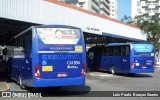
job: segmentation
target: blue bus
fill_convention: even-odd
[[[104,70],[109,71],[113,74],[122,73],[128,74],[127,73],[133,74],[140,73],[153,73],[154,71],[154,62],[155,64],[154,53],[155,53],[153,44],[147,43],[134,42],[130,43],[111,43],[104,46],[100,46],[96,49],[98,52],[99,61],[98,66],[97,64],[99,70]]]
[[[11,54],[12,54],[11,58],[9,59],[10,63],[10,73],[11,79],[12,79],[18,82],[21,88],[30,87],[35,87],[33,88],[40,87],[68,86],[73,85],[84,85],[85,83],[86,58],[85,45],[83,34],[81,29],[80,28],[64,25],[42,25],[38,26],[33,26],[15,36],[12,43],[14,43],[14,47]]]

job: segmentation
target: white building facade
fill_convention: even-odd
[[[118,0],[110,0],[110,17],[116,19],[118,19]]]
[[[158,14],[160,17],[160,0],[132,0],[132,7],[131,12],[132,16],[131,14],[132,18],[133,18],[138,15],[144,15],[144,14],[148,16],[145,18],[148,18],[154,15]]]
[[[62,1],[76,6],[84,9],[87,10],[100,14],[110,17],[110,0],[60,0],[58,1]]]

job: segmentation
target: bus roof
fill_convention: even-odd
[[[37,28],[53,28],[51,27],[56,28],[61,28],[61,27],[65,28],[69,28],[80,29],[80,28],[72,26],[66,25],[60,25],[56,24],[58,25],[54,24],[55,25],[44,25],[32,26],[23,31],[15,36],[13,37],[16,38],[28,31],[34,27]]]
[[[56,24],[52,25],[39,25],[34,27],[39,28],[48,28],[46,27],[50,28],[52,27],[55,28],[62,28],[60,27],[66,28],[70,28],[81,29],[78,27],[76,27],[68,25],[63,25]]]

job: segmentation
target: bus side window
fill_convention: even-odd
[[[121,47],[121,56],[129,56],[130,54],[130,49],[128,45],[125,45]]]
[[[27,35],[26,38],[26,52],[29,53],[31,52],[31,49],[32,39],[31,35]]]
[[[24,45],[22,45],[24,40],[23,39],[21,36],[17,38],[15,44],[15,48],[22,47]]]
[[[24,52],[27,53],[31,53],[32,43],[32,30],[31,30],[27,32],[24,37],[24,43],[23,48],[24,46]]]
[[[108,47],[109,51],[108,49],[108,56],[113,56],[114,50],[113,52],[113,47]]]
[[[130,50],[129,46],[126,46],[126,49],[125,56],[129,56],[130,54]]]
[[[121,55],[120,52],[121,54],[121,50],[120,46],[115,46],[114,49],[114,56],[120,56]]]
[[[111,56],[115,56],[115,51],[114,47],[111,47]]]
[[[109,49],[108,48],[109,47],[105,48],[105,56],[108,56],[109,54],[108,55],[109,51],[108,53]]]
[[[121,56],[125,56],[125,47],[123,45],[121,48]]]
[[[114,56],[118,56],[118,53],[116,45],[114,48]]]
[[[107,52],[107,56],[110,56],[110,47],[106,48],[108,49]]]

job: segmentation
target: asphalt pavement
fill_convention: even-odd
[[[5,86],[7,90],[8,85],[10,87],[10,91],[20,91],[35,92],[42,93],[42,97],[44,98],[36,98],[39,99],[43,99],[47,100],[52,99],[67,100],[79,100],[83,99],[88,100],[97,99],[102,100],[106,100],[106,97],[107,97],[107,100],[129,100],[127,99],[134,100],[160,100],[159,96],[154,98],[150,97],[139,97],[137,98],[133,97],[129,98],[125,97],[108,97],[106,96],[102,94],[105,93],[109,93],[106,91],[160,91],[160,79],[159,81],[160,73],[160,68],[156,67],[154,73],[151,73],[137,74],[134,76],[130,76],[122,74],[117,75],[113,75],[109,73],[103,72],[90,72],[86,74],[86,85],[84,86],[71,86],[59,88],[42,88],[36,89],[30,88],[25,90],[21,90],[19,86],[13,81],[14,82],[9,82],[5,80],[5,78],[4,73],[1,73],[0,76],[0,89],[4,90]],[[98,95],[102,95],[102,97],[100,99]],[[89,96],[87,95],[91,93],[93,95]],[[17,99],[15,100],[20,99],[22,98],[15,98]],[[24,98],[22,99],[27,99],[28,98]],[[66,92],[67,90],[67,94]]]

